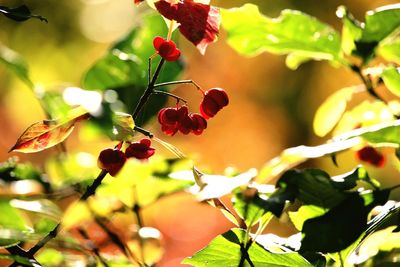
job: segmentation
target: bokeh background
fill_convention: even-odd
[[[325,141],[312,133],[312,122],[315,111],[325,98],[340,88],[360,83],[357,77],[348,70],[336,68],[324,62],[308,62],[295,71],[290,70],[285,66],[284,57],[265,53],[253,58],[242,57],[226,44],[223,30],[218,42],[209,46],[205,55],[201,55],[192,44],[181,38],[180,43],[187,65],[182,78],[194,80],[204,88],[223,87],[229,94],[230,104],[210,122],[208,129],[200,136],[183,136],[165,137],[154,119],[147,128],[166,141],[170,142],[192,157],[200,168],[211,170],[216,173],[223,173],[227,167],[232,167],[241,172],[253,167],[258,168],[286,148],[303,144],[316,145]],[[137,9],[130,0],[33,0],[29,1],[0,1],[0,5],[11,6],[27,4],[33,13],[42,15],[49,20],[48,24],[33,19],[19,24],[0,15],[0,43],[18,52],[28,63],[32,82],[45,88],[55,88],[60,85],[80,86],[81,78],[87,69],[107,51],[111,44],[126,34],[137,22]],[[183,257],[188,256],[208,243],[214,237],[231,226],[218,211],[194,201],[191,196],[183,193],[162,200],[145,211],[146,224],[159,228],[163,234],[167,252],[158,266],[178,266]],[[7,152],[22,132],[33,122],[44,119],[45,115],[31,90],[2,65],[0,65],[0,162],[14,155]],[[247,2],[258,4],[261,12],[272,17],[278,16],[281,10],[288,8],[301,10],[333,26],[339,32],[342,24],[335,14],[338,5],[345,5],[361,21],[366,11],[397,2],[386,0],[366,0],[330,1],[294,0],[270,1],[214,0],[211,4],[225,8],[237,7]],[[104,139],[98,140],[88,139],[76,130],[66,143],[69,151],[84,151],[95,154],[112,143]],[[339,169],[328,160],[309,161],[306,166],[323,167],[332,175],[350,170],[356,163],[353,152],[338,156]],[[197,107],[201,97],[192,86],[177,86],[173,92],[188,100],[190,107]],[[18,155],[21,161],[30,161],[39,166],[59,152],[55,148],[41,153],[32,155]],[[283,234],[290,234],[290,229],[278,228],[278,221],[271,230]],[[394,167],[387,166],[381,171],[389,177]],[[171,157],[166,150],[155,145],[159,152]],[[394,182],[388,179],[386,183]]]

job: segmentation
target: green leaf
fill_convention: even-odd
[[[38,259],[36,260],[45,266],[52,267],[62,266],[66,259],[64,255],[61,251],[54,249],[48,248],[39,252],[37,256],[34,258]]]
[[[389,91],[390,91],[394,94],[399,97],[400,95],[400,74],[398,69],[394,67],[389,67],[385,69],[382,74],[382,78],[385,84]]]
[[[244,191],[237,193],[232,200],[235,210],[242,219],[245,220],[246,225],[248,228],[254,225],[262,218],[264,214],[268,212],[266,203],[265,199],[261,198],[256,190],[252,189],[248,189]]]
[[[147,75],[148,71],[148,58],[155,53],[152,42],[154,37],[158,35],[167,36],[167,29],[164,22],[160,16],[154,13],[148,13],[143,18],[142,24],[134,29],[122,40],[113,45],[105,56],[104,56],[91,67],[84,76],[82,83],[84,88],[90,90],[100,90],[105,91],[111,89],[116,91],[120,100],[124,103],[131,113],[139,101],[139,99],[147,86],[148,79]],[[163,95],[150,98],[143,115],[135,121],[138,126],[142,125],[158,112],[158,111],[165,103],[166,99]],[[180,61],[167,63],[159,78],[159,82],[170,81],[176,80],[182,69]],[[153,74],[159,60],[155,58],[152,65],[152,72]],[[167,88],[159,88],[163,91]]]
[[[316,146],[305,146],[303,145],[286,149],[278,156],[272,159],[263,166],[257,178],[258,182],[271,179],[280,175],[284,172],[304,162],[308,159],[319,158],[325,156],[331,155],[351,148],[360,144],[361,140],[358,138],[337,138],[339,139],[332,140],[324,144]]]
[[[344,25],[343,33],[344,31],[345,44],[341,43],[345,52],[349,54],[349,52],[362,58],[367,63],[374,55],[376,47],[386,38],[396,31],[400,25],[400,10],[399,5],[390,5],[381,7],[375,10],[367,11],[365,18],[365,23],[361,23],[355,20],[353,16],[344,8],[341,6],[336,14],[343,19]]]
[[[131,140],[134,134],[134,131],[135,123],[131,115],[126,113],[118,112],[114,114],[113,121],[114,126],[113,127],[113,140],[123,141],[127,141]]]
[[[280,187],[284,184],[289,187],[292,187],[294,192],[296,192],[295,197],[304,203],[310,205],[314,205],[325,208],[330,208],[335,206],[346,198],[345,193],[335,187],[334,182],[327,173],[318,169],[310,169],[302,171],[292,170],[288,171],[279,179],[278,184]]]
[[[294,226],[295,226],[300,232],[302,228],[305,221],[311,218],[317,217],[323,215],[326,211],[326,210],[320,207],[312,205],[303,205],[295,212],[289,212],[289,216]]]
[[[340,47],[340,38],[338,34],[334,29],[312,17],[298,11],[292,10],[284,10],[279,17],[274,19],[267,17],[260,13],[257,6],[252,4],[246,4],[239,8],[234,8],[227,10],[222,10],[222,24],[228,35],[228,43],[236,50],[243,55],[253,56],[265,51],[277,54],[290,54],[290,58],[287,61],[289,67],[295,68],[301,63],[308,59],[321,60],[326,60],[334,62],[341,62]]]
[[[379,46],[377,50],[377,54],[381,56],[386,60],[390,62],[394,62],[398,64],[400,64],[400,42],[399,33],[395,33],[393,37],[392,36],[387,38],[379,44]]]
[[[328,212],[321,216],[306,220],[303,225],[302,232],[305,236],[302,240],[301,251],[321,252],[323,253],[340,251],[346,248],[356,241],[359,237],[367,228],[367,220],[369,212],[377,205],[383,205],[387,200],[389,196],[390,190],[385,190],[379,191],[377,190],[369,193],[360,194],[357,192],[347,194],[347,198],[338,205],[329,210]]]
[[[398,147],[400,146],[400,120],[385,122],[368,127],[357,129],[337,137],[341,139],[357,137],[358,136],[373,144],[383,144]]]
[[[13,199],[10,201],[10,205],[15,208],[28,211],[33,212],[50,217],[51,218],[56,221],[60,221],[62,213],[57,205],[51,201],[46,199],[36,200],[25,200]]]
[[[218,236],[208,244],[209,245],[190,257],[185,259],[182,263],[198,267],[218,267],[222,266],[227,267],[238,267],[241,257],[241,247],[243,243],[243,237],[245,236],[245,232],[240,229],[233,229],[223,234]],[[312,266],[309,262],[304,259],[299,253],[273,253],[266,250],[261,246],[255,242],[250,247],[248,250],[248,255],[254,266],[261,267],[282,267],[287,266],[308,267]],[[246,260],[244,266],[250,266]]]
[[[0,62],[3,64],[10,70],[15,74],[16,74],[18,78],[22,80],[28,87],[33,88],[34,86],[33,82],[30,80],[29,75],[28,67],[26,63],[22,57],[14,51],[4,46],[0,43]]]
[[[350,55],[356,48],[355,41],[361,38],[362,34],[362,28],[361,23],[356,20],[353,16],[352,14],[347,11],[346,7],[342,6],[339,6],[336,13],[340,18],[342,18],[343,25],[342,30],[342,40],[341,47],[345,54]]]
[[[26,222],[17,209],[11,206],[8,200],[0,199],[0,214],[3,214],[3,216],[0,216],[0,247],[9,246],[15,244],[19,242],[19,240],[24,240],[26,235],[28,232],[28,228]]]
[[[355,87],[348,87],[337,91],[326,99],[321,105],[316,112],[314,118],[313,125],[314,131],[316,135],[322,137],[329,133],[336,125],[342,117],[347,107],[347,103],[351,100],[352,96],[355,91]]]

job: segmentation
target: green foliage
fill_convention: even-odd
[[[25,220],[18,211],[17,209],[11,206],[9,200],[2,199],[0,202],[0,210],[1,214],[5,214],[7,216],[0,216],[0,247],[6,247],[20,242],[20,240],[24,240],[29,232],[29,229]]]
[[[27,65],[24,59],[18,54],[14,51],[8,48],[0,43],[0,62],[5,65],[8,69],[15,73],[18,77],[20,79],[28,86],[31,88],[35,87],[34,86],[33,82],[31,81],[29,77],[29,73]]]
[[[393,48],[393,44],[379,43],[393,34],[396,34],[397,29],[400,25],[400,10],[397,5],[393,5],[367,12],[364,24],[358,21],[347,11],[345,7],[340,7],[337,13],[343,20],[343,37],[344,39],[342,45],[346,53],[355,55],[361,57],[366,63],[375,56],[375,49],[379,47],[378,52],[385,51],[382,55],[386,55],[390,54]]]
[[[245,240],[244,241],[245,232],[240,229],[233,229],[215,238],[209,245],[192,256],[184,260],[183,263],[198,267],[211,266],[209,267],[218,266],[234,267],[239,266],[242,257],[247,257],[242,255],[243,248]],[[253,265],[250,265],[246,258],[243,266],[289,266],[298,266],[300,267],[313,266],[298,253],[273,253],[266,250],[257,243],[253,243],[247,251],[248,257],[251,261]]]
[[[266,51],[277,54],[288,54],[286,63],[290,68],[295,69],[302,63],[311,59],[320,60],[326,60],[334,62],[341,62],[340,42],[340,38],[337,32],[329,26],[306,14],[293,10],[286,10],[281,13],[280,17],[273,19],[266,17],[260,13],[257,6],[250,4],[246,4],[240,8],[228,10],[223,10],[222,15],[223,15],[222,24],[228,35],[228,43],[236,50],[242,54],[251,56]]]

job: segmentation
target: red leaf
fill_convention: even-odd
[[[61,121],[55,120],[46,120],[35,123],[26,129],[24,133],[19,137],[15,145],[11,148],[9,152],[13,151],[25,153],[29,153],[38,152],[54,146],[62,142],[69,136],[72,131],[74,127],[75,122],[80,120],[85,119],[89,116],[86,111],[78,107],[78,108],[71,110],[71,111],[67,118]]]
[[[160,0],[154,4],[157,9],[165,18],[176,21],[180,24],[179,29],[182,34],[199,49],[199,50],[203,55],[206,49],[209,44],[217,40],[217,36],[219,32],[220,18],[220,12],[218,8],[205,4],[197,3],[192,0],[187,0],[174,4],[171,3],[165,0]]]

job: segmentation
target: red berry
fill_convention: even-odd
[[[224,90],[220,88],[212,88],[205,92],[204,97],[200,105],[200,112],[206,120],[207,119],[213,117],[221,109],[229,104],[229,100],[228,96]]]
[[[190,133],[192,129],[192,120],[191,118],[187,113],[186,116],[182,116],[179,121],[179,125],[178,128],[181,133],[186,135]]]
[[[155,37],[153,41],[153,45],[158,54],[163,58],[168,61],[176,61],[180,56],[180,50],[176,48],[176,47],[175,43],[171,40],[167,40],[161,37],[157,36],[158,37]]]
[[[192,132],[196,135],[200,135],[203,131],[203,130],[207,128],[207,122],[205,118],[199,114],[195,113],[193,114],[190,115],[190,116],[192,120]]]
[[[173,126],[179,121],[179,114],[177,109],[175,108],[164,108],[160,110],[158,116],[159,123],[164,125]]]
[[[142,139],[138,142],[131,143],[125,151],[125,154],[127,158],[129,158],[133,157],[140,160],[147,159],[152,156],[153,156],[155,152],[155,148],[150,147],[151,143],[152,142],[148,139]]]
[[[364,147],[360,150],[356,152],[356,157],[358,160],[363,161],[375,166],[376,167],[383,167],[383,166],[385,162],[385,158],[383,154],[382,154],[374,148],[370,146],[365,146],[367,147]]]
[[[108,172],[111,176],[115,176],[120,170],[123,166],[126,160],[125,154],[121,151],[116,149],[107,148],[109,149],[104,149],[100,154],[98,158],[97,164],[100,169],[108,171]]]

